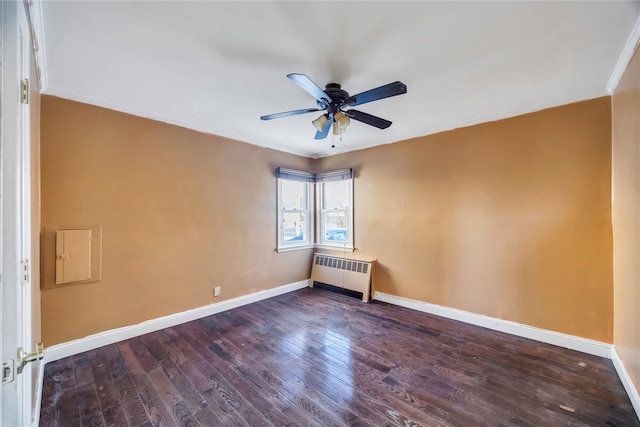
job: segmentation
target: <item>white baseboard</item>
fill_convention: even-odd
[[[615,346],[612,346],[611,357],[614,366],[632,404],[637,416],[640,420],[640,395],[631,378],[631,377],[626,369],[624,364],[617,353]]]
[[[374,299],[380,301],[467,323],[515,335],[598,356],[607,358],[611,358],[611,344],[606,343],[539,328],[456,309],[392,295],[380,292],[375,292]]]
[[[280,286],[270,289],[231,299],[186,311],[146,321],[138,324],[110,330],[75,340],[51,346],[45,349],[44,364],[124,340],[180,324],[262,300],[307,287],[310,280],[303,280],[298,282]]]

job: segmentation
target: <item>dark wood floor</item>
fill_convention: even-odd
[[[41,426],[111,425],[148,426],[156,425],[223,426],[414,426],[640,426],[639,422],[610,361],[608,360],[377,302],[368,303],[326,291],[308,288],[54,362],[46,365],[41,414]]]

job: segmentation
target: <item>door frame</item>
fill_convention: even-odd
[[[32,369],[24,369],[21,374],[17,374],[17,348],[21,347],[27,352],[32,352],[31,325],[31,262],[27,263],[27,271],[23,270],[24,263],[31,257],[31,176],[29,106],[21,102],[21,81],[29,78],[31,36],[24,3],[15,1],[2,1],[2,61],[0,79],[2,86],[0,117],[1,126],[0,153],[0,303],[2,309],[0,351],[3,361],[12,359],[14,368],[14,380],[0,387],[0,425],[31,425],[33,421]]]

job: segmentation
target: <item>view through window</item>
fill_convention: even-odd
[[[288,180],[284,179],[281,185],[283,219],[282,217],[283,243],[300,242],[309,242],[308,223],[309,210],[308,207],[308,190],[309,184],[305,182]]]
[[[321,200],[321,220],[320,239],[322,244],[341,242],[339,243],[349,242],[350,229],[349,225],[351,200],[351,180],[340,180],[342,181],[328,182],[321,183],[320,191],[322,195]]]

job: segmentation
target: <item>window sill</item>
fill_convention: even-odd
[[[288,252],[300,250],[311,249],[315,248],[316,246],[312,244],[308,244],[310,245],[300,245],[298,246],[280,247],[275,250],[279,253],[284,252]]]
[[[351,246],[336,245],[320,244],[315,244],[314,248],[330,250],[348,252],[352,252],[356,249],[355,248]]]
[[[349,252],[353,252],[356,248],[349,246],[336,246],[324,244],[308,244],[310,245],[305,245],[286,247],[282,247],[275,249],[279,253],[284,252],[288,252],[300,250],[313,249],[323,249],[336,251]]]

